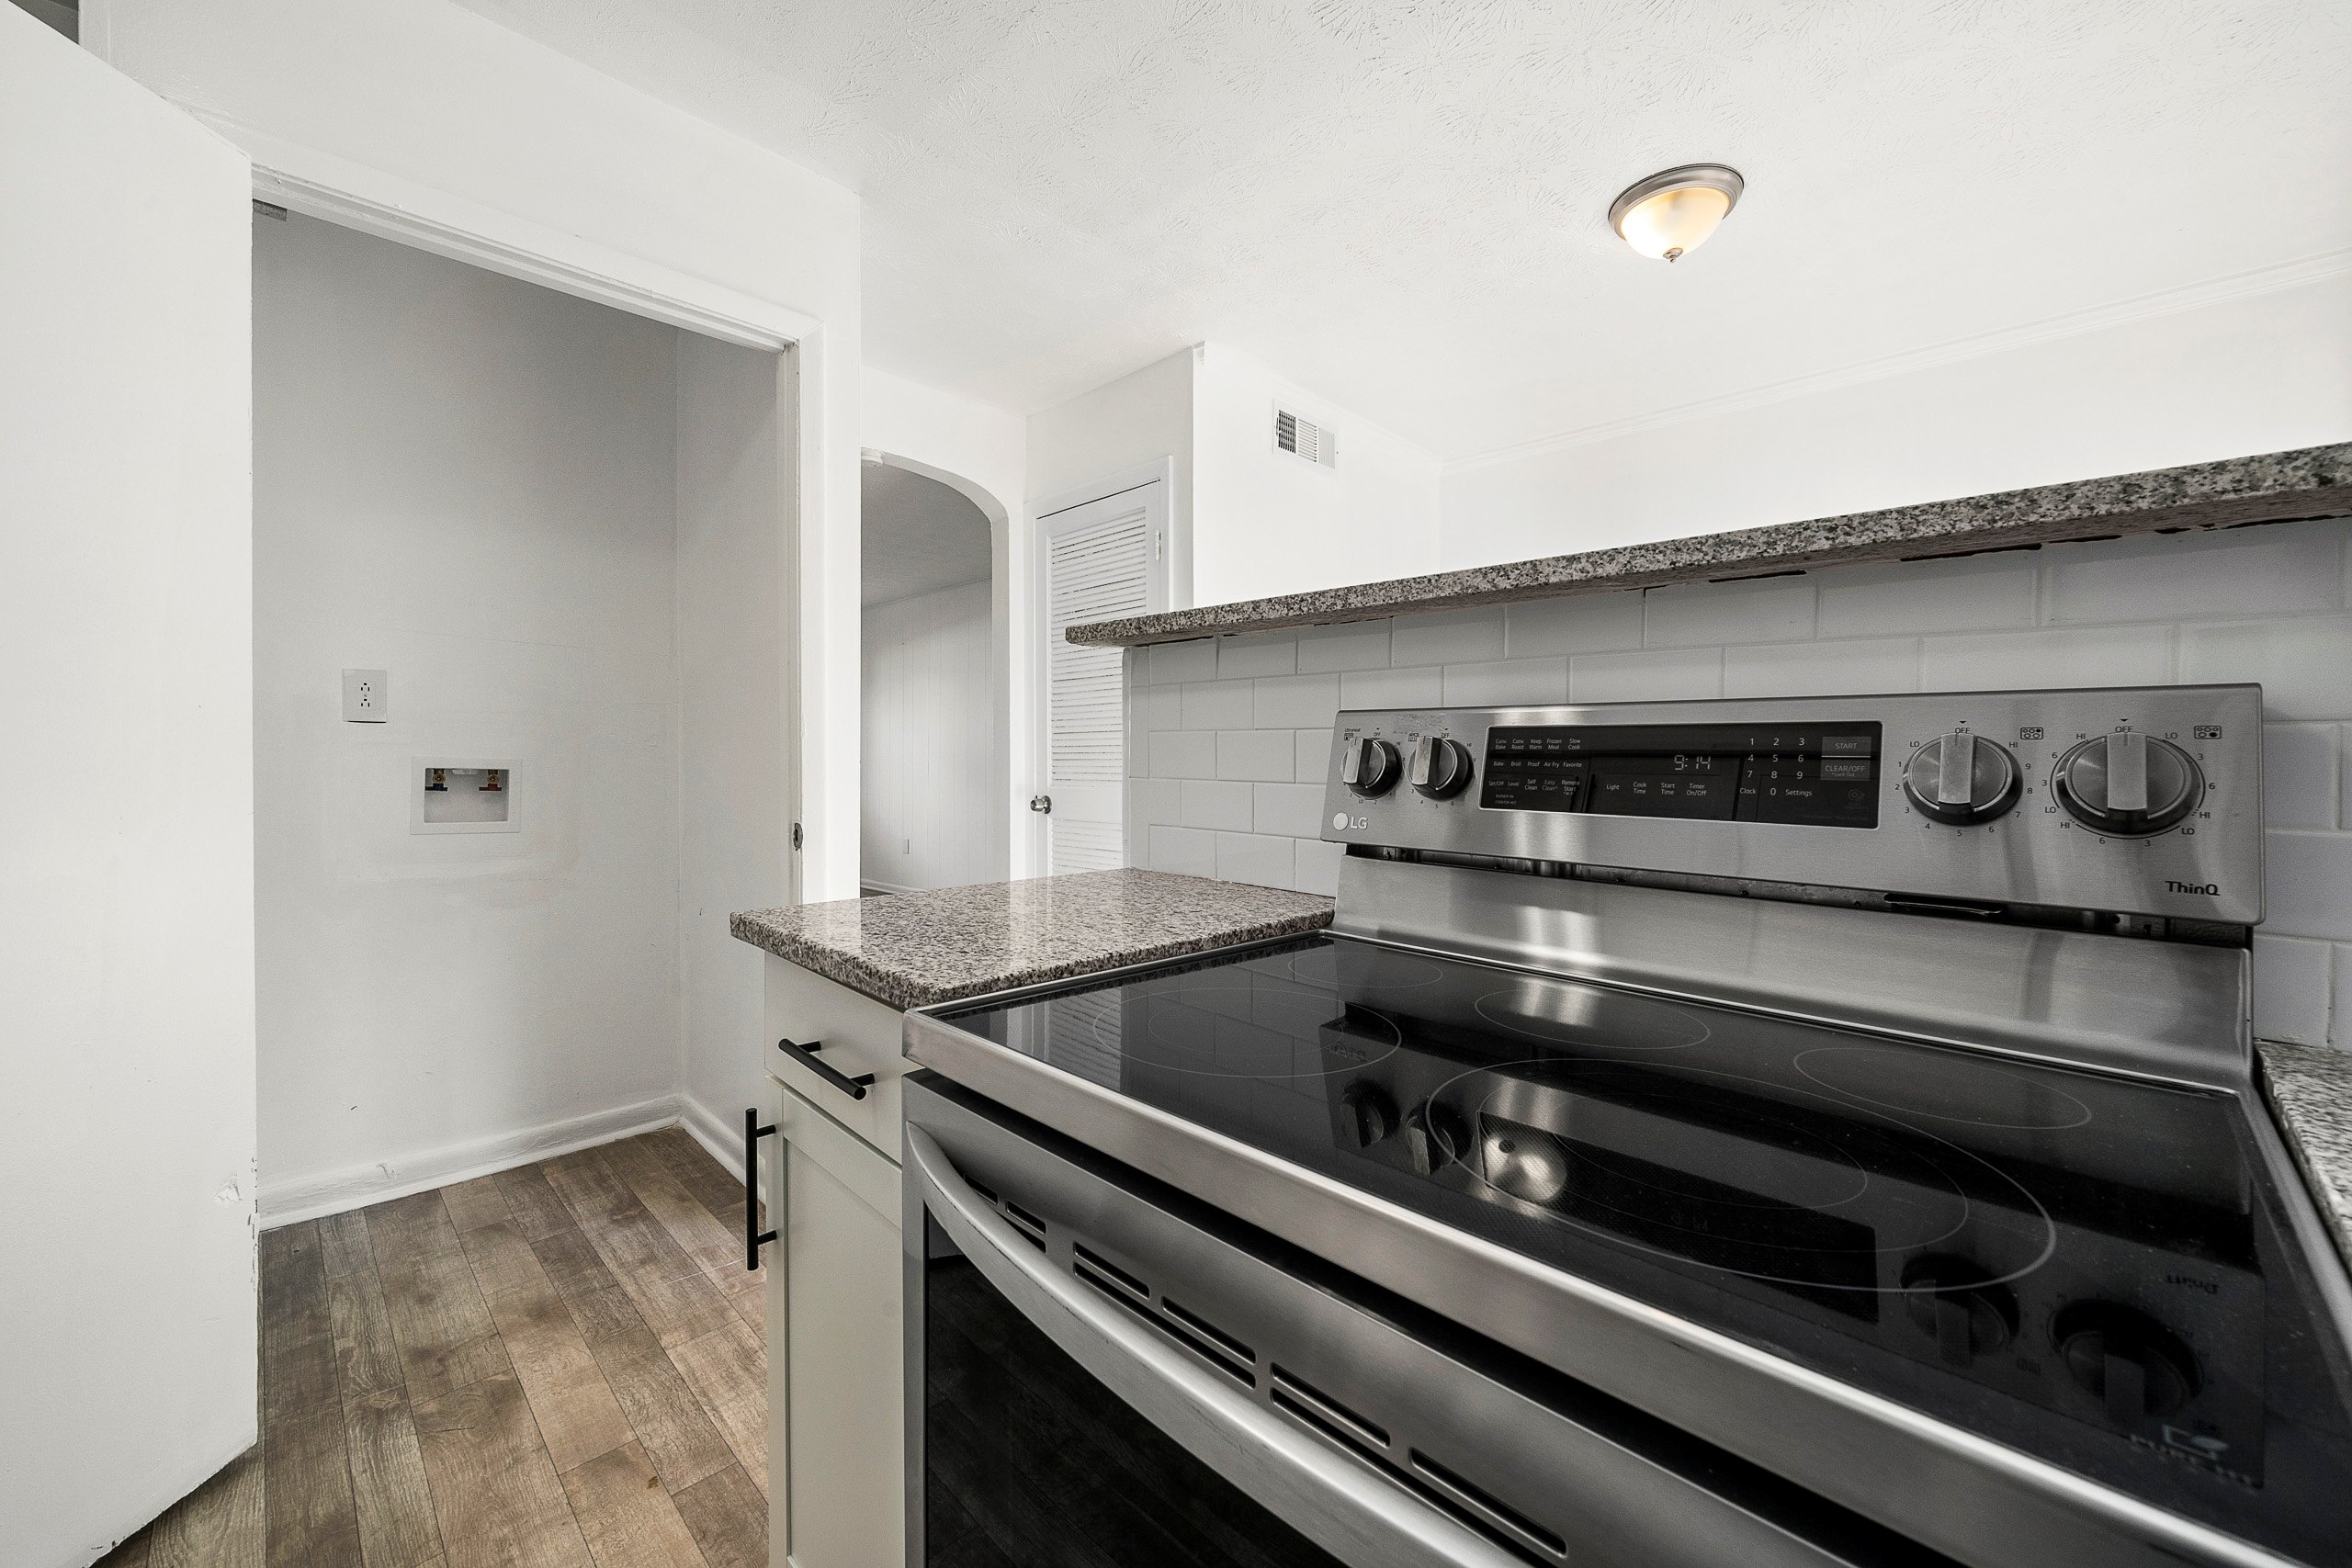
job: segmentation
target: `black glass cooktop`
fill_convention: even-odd
[[[1337,939],[1318,938],[948,1017],[959,1027],[1102,1086],[1953,1423],[2310,1562],[2352,1560],[2352,1375],[2234,1098],[1883,1039]]]

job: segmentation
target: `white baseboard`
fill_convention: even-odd
[[[742,1138],[740,1113],[732,1117],[718,1114],[690,1095],[681,1095],[679,1122],[717,1162],[740,1182],[743,1174],[741,1156]]]
[[[377,1163],[283,1182],[261,1181],[258,1196],[259,1222],[264,1230],[335,1213],[652,1131],[681,1122],[681,1098],[673,1094],[587,1115],[410,1155],[395,1162]],[[709,1136],[696,1130],[697,1140],[709,1146]]]

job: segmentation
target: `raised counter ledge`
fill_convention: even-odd
[[[1669,584],[1799,571],[1814,567],[1965,554],[2075,540],[2337,516],[2352,513],[2352,444],[2337,444],[1834,517],[1758,527],[1082,625],[1068,629],[1071,644],[1130,646]]]
[[[2329,1047],[2263,1042],[2257,1044],[2265,1091],[2289,1146],[2348,1266],[2352,1264],[2352,1053]]]
[[[1330,923],[1331,898],[1274,888],[1136,869],[1122,869],[735,913],[729,923],[736,938],[902,1010],[1251,942],[1310,933]]]

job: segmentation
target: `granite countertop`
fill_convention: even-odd
[[[2327,1047],[2262,1042],[2257,1044],[2265,1091],[2290,1149],[2348,1265],[2352,1263],[2352,1053]]]
[[[910,1009],[1245,942],[1313,932],[1329,924],[1334,905],[1328,897],[1133,868],[734,913],[729,919],[733,936],[897,1008]]]
[[[1817,566],[1967,554],[2064,541],[2343,515],[2352,512],[2352,444],[2338,444],[1920,504],[1092,623],[1069,628],[1069,642],[1095,646],[1127,646],[1708,580],[1790,573]]]

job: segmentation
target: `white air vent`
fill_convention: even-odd
[[[1276,448],[1326,468],[1336,468],[1336,433],[1292,412],[1276,406],[1274,421],[1274,445]]]

